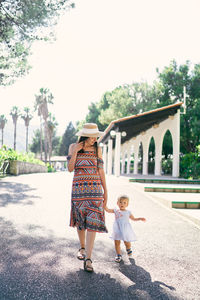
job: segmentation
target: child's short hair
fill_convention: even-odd
[[[121,200],[127,200],[128,205],[129,203],[129,197],[126,195],[122,195],[118,197],[118,201],[116,202],[119,202]]]

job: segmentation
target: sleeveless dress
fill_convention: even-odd
[[[129,221],[129,218],[131,214],[131,212],[127,210],[123,211],[122,211],[118,209],[114,209],[115,216],[115,220],[113,226],[113,231],[111,237],[114,240],[120,240],[129,242],[136,241],[136,236]]]
[[[82,153],[77,153],[77,156],[75,164],[73,182],[72,181],[71,207],[70,226],[76,227],[80,230],[85,229],[92,231],[99,232],[108,232],[105,225],[105,216],[103,206],[103,190],[100,176],[98,170],[99,168],[103,168],[103,160],[96,157],[96,152],[92,151],[86,151]],[[71,157],[69,155],[67,158],[69,162]]]

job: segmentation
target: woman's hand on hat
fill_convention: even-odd
[[[85,143],[82,142],[74,144],[74,151],[78,152],[82,149],[83,149],[84,144]]]

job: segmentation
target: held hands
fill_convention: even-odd
[[[103,208],[106,210],[104,211],[108,212],[108,210],[109,210],[107,206]]]

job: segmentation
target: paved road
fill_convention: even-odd
[[[147,217],[147,223],[137,222],[132,223],[138,239],[134,247],[134,256],[129,261],[123,247],[123,263],[117,264],[113,260],[115,254],[113,244],[109,238],[109,234],[97,234],[93,257],[95,273],[89,274],[83,271],[82,262],[76,259],[76,254],[79,247],[75,229],[69,227],[70,198],[72,174],[66,173],[33,174],[7,178],[0,181],[0,300],[45,300],[86,299],[137,299],[141,300],[152,299],[177,299],[200,300],[199,282],[200,278],[200,258],[199,254],[200,238],[200,230],[191,223],[184,219],[179,215],[153,201],[132,183],[129,183],[127,178],[116,178],[112,176],[106,177],[109,191],[109,206],[114,208],[117,195],[127,193],[131,199],[130,208],[135,216],[143,216]],[[106,222],[110,232],[114,215],[106,214]]]

